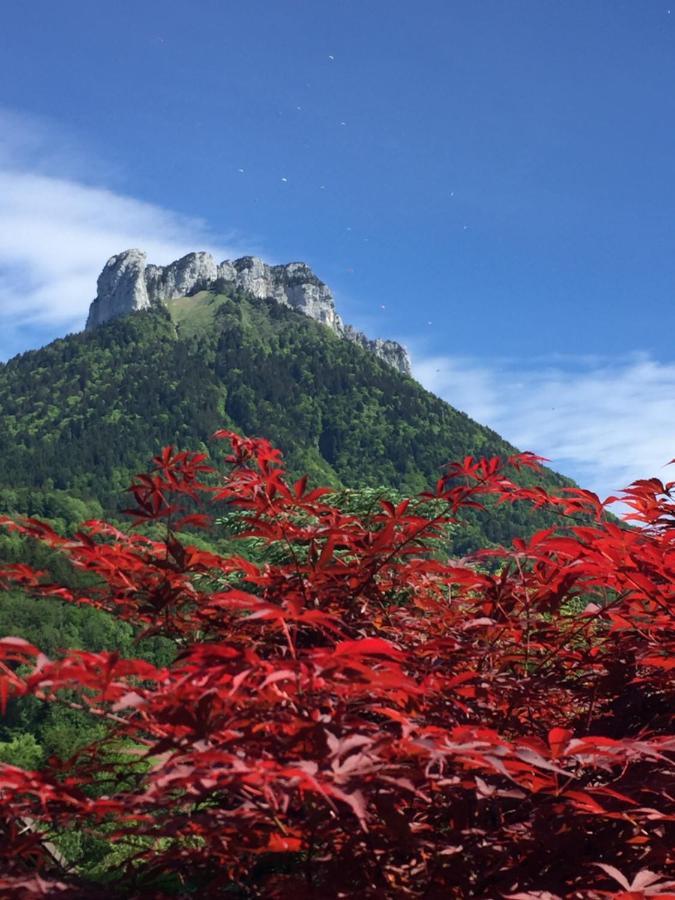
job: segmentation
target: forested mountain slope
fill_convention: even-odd
[[[27,487],[50,496],[56,491],[100,503],[111,512],[125,504],[121,494],[134,473],[145,468],[150,457],[168,442],[188,449],[207,445],[214,430],[226,426],[251,435],[264,435],[283,450],[290,469],[336,486],[387,486],[411,493],[435,483],[445,462],[468,455],[510,454],[513,446],[361,348],[334,335],[327,328],[282,305],[235,291],[228,294],[202,293],[169,301],[169,305],[119,318],[86,333],[71,335],[39,350],[23,354],[0,367],[0,502],[5,508],[22,506],[17,500]],[[502,507],[480,521],[481,538],[498,542],[548,524],[546,516],[529,509]],[[553,472],[544,472],[544,482],[553,488],[570,483]]]

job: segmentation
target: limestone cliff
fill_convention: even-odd
[[[130,250],[110,258],[98,278],[97,285],[97,296],[90,307],[86,328],[90,330],[108,320],[131,312],[149,307],[150,303],[145,280],[146,254],[138,250]]]
[[[410,359],[404,347],[396,342],[382,339],[371,340],[351,326],[344,324],[336,311],[332,292],[305,263],[300,262],[271,266],[259,258],[249,256],[217,264],[210,254],[203,252],[190,253],[166,266],[146,265],[146,253],[133,249],[110,257],[97,281],[97,295],[91,305],[86,328],[90,330],[110,319],[203,290],[216,290],[231,286],[244,290],[259,298],[273,299],[322,323],[343,338],[358,344],[404,374],[410,374]]]

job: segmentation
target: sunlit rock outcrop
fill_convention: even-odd
[[[97,295],[91,305],[86,328],[90,330],[111,319],[204,290],[222,290],[226,287],[234,287],[245,291],[258,298],[271,299],[297,310],[323,324],[345,339],[358,344],[404,374],[410,374],[410,359],[404,347],[394,341],[367,338],[364,334],[343,323],[335,308],[332,292],[304,262],[270,266],[258,257],[249,256],[217,264],[212,256],[205,252],[193,252],[166,266],[146,265],[146,253],[133,249],[113,256],[106,264],[97,282]]]

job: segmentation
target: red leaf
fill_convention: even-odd
[[[548,734],[548,741],[552,756],[556,757],[560,756],[573,736],[573,732],[568,729],[556,727],[550,730]]]
[[[404,654],[397,648],[389,642],[381,638],[365,638],[360,640],[346,641],[339,642],[334,649],[333,654],[338,656],[345,655],[351,656],[374,655],[386,656],[397,659],[403,658]]]

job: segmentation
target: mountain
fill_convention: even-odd
[[[333,299],[324,294],[323,307],[284,300],[278,294],[264,297],[217,273],[215,282],[193,281],[194,293],[170,297],[188,283],[176,279],[160,300],[157,286],[168,285],[167,268],[145,267],[143,256],[114,257],[103,272],[86,331],[55,341],[42,349],[18,355],[0,368],[0,502],[6,507],[21,506],[21,497],[60,496],[98,502],[110,512],[124,505],[123,492],[135,472],[144,470],[150,457],[168,442],[187,449],[208,446],[210,435],[220,426],[267,437],[283,450],[291,471],[331,485],[352,487],[383,486],[413,493],[435,483],[445,462],[468,455],[507,455],[516,450],[498,435],[419,386],[407,373],[400,353],[397,360],[380,351],[384,342],[355,341],[336,315],[332,323],[325,321]],[[475,521],[460,550],[480,541],[501,541],[551,523],[548,514],[517,507],[501,507]],[[271,268],[271,287],[299,288],[285,296],[303,298],[302,284],[321,289],[321,284],[303,263]],[[541,477],[545,486],[558,488],[571,482],[546,469]],[[131,269],[106,292],[108,276],[120,271],[120,262]],[[232,264],[234,271],[252,272],[247,257]]]
[[[88,331],[109,320],[131,312],[163,305],[172,300],[204,290],[215,292],[239,289],[261,299],[272,299],[322,323],[336,334],[361,346],[405,374],[411,374],[410,359],[404,347],[394,341],[377,339],[372,341],[351,326],[344,323],[336,311],[332,292],[304,262],[295,262],[271,267],[258,257],[249,256],[217,264],[212,256],[205,252],[192,252],[166,266],[146,265],[146,253],[134,248],[110,258],[98,279],[96,297],[91,305],[87,325]]]

